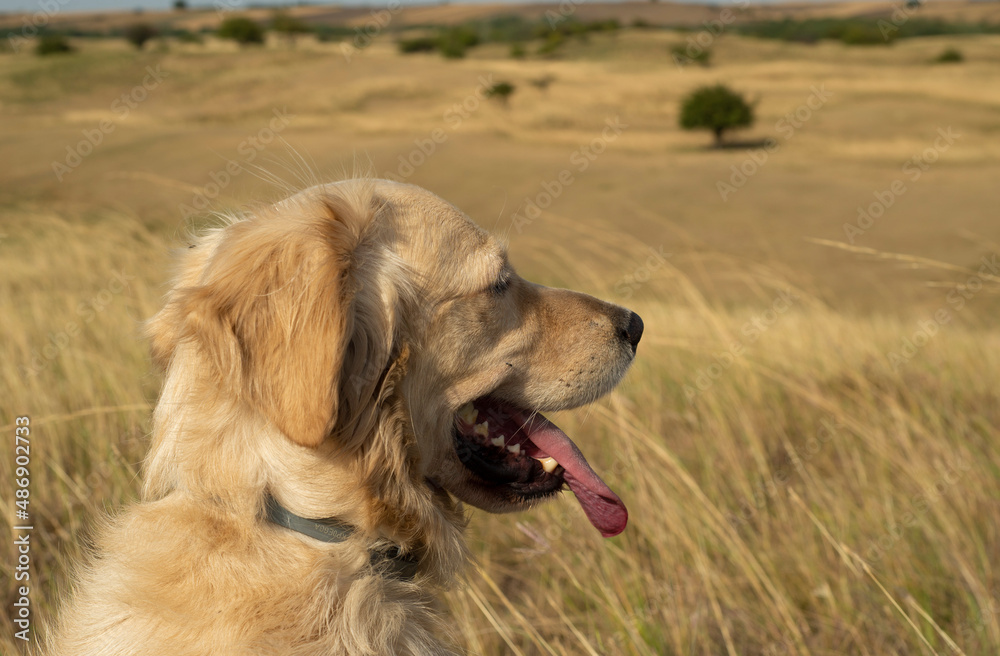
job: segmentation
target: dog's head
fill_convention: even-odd
[[[315,187],[212,232],[188,252],[166,308],[151,321],[154,357],[171,369],[181,346],[197,353],[196,363],[228,403],[254,413],[296,445],[319,458],[364,458],[364,482],[374,496],[398,507],[401,487],[408,488],[407,498],[441,499],[441,491],[493,513],[521,510],[569,486],[593,524],[606,537],[623,531],[628,517],[623,503],[600,479],[570,439],[539,412],[572,408],[595,400],[617,384],[633,360],[644,325],[635,313],[582,294],[540,286],[520,278],[509,263],[504,246],[454,207],[419,187],[382,181],[349,181]]]

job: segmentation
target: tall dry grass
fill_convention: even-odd
[[[67,574],[86,548],[90,519],[135,497],[139,465],[145,449],[145,426],[158,383],[150,370],[137,326],[155,308],[158,295],[155,270],[166,261],[165,241],[142,228],[132,217],[58,214],[38,208],[21,208],[4,211],[1,231],[0,330],[4,358],[0,373],[0,429],[4,436],[0,472],[3,505],[0,538],[5,546],[11,544],[11,526],[25,524],[14,519],[14,417],[31,417],[30,513],[32,518],[30,587],[35,627],[50,614],[53,601],[66,591]],[[1,653],[16,653],[10,614],[18,585],[12,578],[15,554],[10,547],[1,564],[4,608],[0,645]]]
[[[771,269],[728,263],[747,301],[727,308],[698,276],[720,267],[719,262],[676,252],[623,300],[615,283],[643,245],[575,222],[572,229],[585,231],[574,252],[537,237],[514,238],[515,258],[539,280],[585,288],[626,303],[643,315],[647,328],[635,367],[619,390],[592,407],[556,416],[630,507],[631,525],[621,537],[602,541],[570,497],[518,516],[476,515],[469,533],[477,563],[466,585],[446,596],[447,615],[455,641],[473,654],[988,654],[1000,651],[1000,456],[996,447],[1000,433],[1000,332],[957,320],[945,325],[904,365],[893,369],[886,358],[918,329],[914,319],[836,314]],[[32,598],[38,630],[68,591],[69,569],[88,546],[90,520],[135,498],[149,412],[158,388],[137,326],[157,309],[172,241],[126,215],[71,215],[21,208],[6,214],[5,225],[32,226],[0,241],[0,333],[6,358],[0,373],[0,426],[11,446],[15,415],[32,418]],[[0,457],[4,498],[0,539],[10,541],[13,448]],[[0,560],[5,608],[13,603],[12,559]],[[0,652],[17,653],[11,623],[4,612]]]

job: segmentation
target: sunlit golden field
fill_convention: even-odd
[[[431,189],[509,240],[513,263],[525,277],[598,295],[636,310],[647,325],[636,365],[618,390],[591,407],[555,416],[630,508],[630,526],[621,536],[603,541],[569,497],[516,517],[474,513],[469,533],[477,567],[441,604],[454,642],[472,654],[886,654],[995,654],[1000,650],[1000,336],[995,323],[1000,276],[997,181],[1000,165],[1000,37],[913,38],[888,47],[807,46],[724,36],[715,41],[712,67],[676,67],[668,50],[688,36],[666,31],[627,31],[570,45],[559,60],[512,60],[504,47],[484,46],[458,62],[431,55],[400,56],[388,34],[346,59],[340,46],[309,41],[244,51],[217,43],[156,45],[139,54],[114,40],[80,42],[80,52],[62,59],[0,53],[0,337],[4,346],[0,393],[3,542],[11,537],[15,416],[31,416],[32,602],[39,634],[69,588],[68,572],[88,547],[94,518],[135,498],[159,376],[149,361],[140,323],[156,311],[170,274],[170,249],[184,246],[187,230],[212,223],[207,213],[280,197],[286,189],[359,171],[402,178]],[[690,89],[720,80],[758,100],[756,126],[730,138],[750,144],[771,137],[778,148],[707,148],[711,136],[677,129],[678,102]],[[476,95],[483,78],[516,85],[508,107]],[[10,550],[0,562],[5,608],[16,599]],[[928,63],[948,45],[962,49],[967,61],[955,66]],[[0,652],[17,654],[11,621],[5,612]],[[96,130],[102,135],[86,156],[78,145]],[[146,78],[145,98],[122,112]],[[859,219],[859,205],[874,217],[857,231]],[[738,183],[732,166],[754,172]],[[546,91],[530,83],[550,75]],[[718,182],[734,186],[723,200]]]

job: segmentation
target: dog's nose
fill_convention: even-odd
[[[634,354],[643,333],[644,325],[640,316],[634,312],[630,312],[625,327],[620,330],[619,335],[622,340],[630,344]]]

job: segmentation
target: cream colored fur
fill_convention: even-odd
[[[97,656],[449,654],[434,609],[434,593],[458,581],[468,558],[462,536],[466,520],[458,498],[496,512],[522,509],[528,505],[497,497],[472,480],[455,457],[451,431],[457,407],[491,390],[537,411],[570,407],[593,400],[618,381],[629,364],[609,337],[624,310],[580,294],[535,286],[512,274],[510,291],[501,299],[486,292],[500,271],[510,271],[503,246],[450,205],[420,188],[381,181],[354,180],[311,188],[275,205],[254,211],[202,236],[183,253],[175,282],[162,311],[148,323],[154,359],[166,370],[156,411],[141,500],[100,526],[94,556],[82,569],[47,650],[53,655]],[[270,492],[289,510],[306,517],[337,517],[357,527],[356,537],[342,544],[323,543],[264,521],[263,501]],[[419,575],[411,582],[387,576],[369,567],[369,549],[392,544],[420,557]]]

